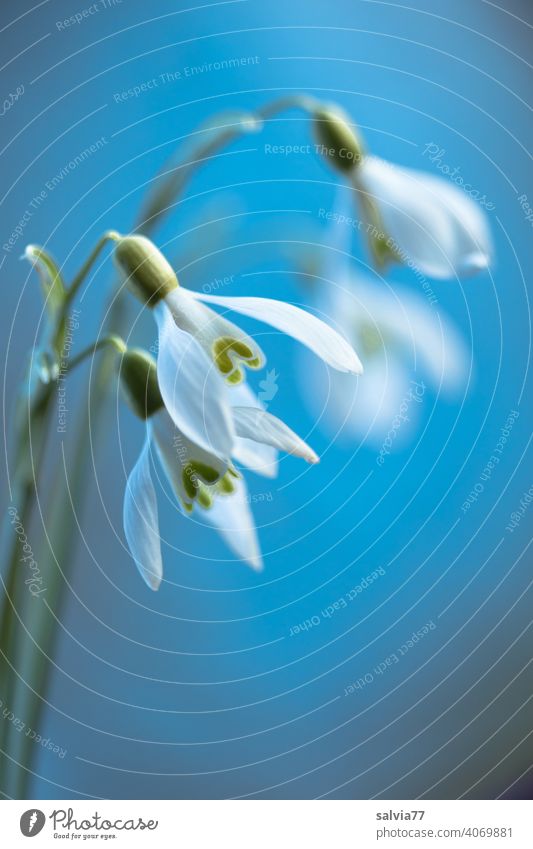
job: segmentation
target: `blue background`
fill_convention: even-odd
[[[473,351],[474,377],[468,394],[455,405],[426,396],[420,430],[378,469],[372,445],[332,443],[312,422],[296,367],[297,345],[250,321],[280,375],[273,410],[311,439],[323,462],[311,470],[284,458],[278,481],[249,476],[250,490],[272,498],[253,505],[267,565],[261,576],[234,562],[216,535],[180,518],[169,498],[159,498],[166,580],[157,595],[144,587],[123,545],[121,518],[124,481],[142,442],[142,426],[111,403],[106,429],[95,447],[94,477],[88,481],[78,547],[64,564],[70,576],[53,676],[40,732],[68,751],[64,759],[40,750],[31,791],[32,798],[97,797],[138,798],[370,798],[526,795],[531,753],[531,616],[529,512],[512,535],[504,529],[532,482],[528,451],[531,407],[529,280],[533,233],[516,198],[533,193],[529,147],[532,134],[530,68],[525,58],[533,21],[527,3],[432,2],[231,2],[200,5],[124,0],[62,31],[55,23],[84,8],[83,3],[3,4],[3,94],[23,83],[26,92],[2,119],[2,245],[45,184],[87,146],[104,136],[106,144],[47,193],[12,252],[2,251],[2,321],[8,405],[22,374],[26,350],[34,344],[41,314],[36,280],[18,259],[26,242],[44,243],[72,275],[105,228],[131,229],[144,188],[181,140],[219,109],[252,109],[281,94],[301,91],[342,104],[362,128],[370,149],[394,162],[434,172],[422,149],[431,142],[446,150],[445,160],[496,205],[488,215],[498,257],[492,272],[461,282],[434,282],[440,307],[460,324]],[[157,237],[187,286],[198,287],[218,276],[237,276],[226,294],[261,293],[302,303],[306,298],[281,243],[319,226],[317,209],[333,204],[336,177],[316,156],[267,156],[264,144],[307,144],[311,130],[303,113],[291,112],[238,142],[199,171]],[[80,348],[97,334],[112,275],[107,257],[85,293],[75,343]],[[245,68],[197,73],[117,103],[113,95],[169,72],[229,58],[259,57]],[[431,619],[438,626],[373,683],[345,697],[344,688],[370,672]],[[290,637],[290,629],[335,602],[379,566],[386,572],[355,600],[308,631]],[[511,410],[520,411],[499,465],[466,515],[460,507],[477,484]],[[132,340],[150,346],[156,329],[145,315],[132,328]],[[69,387],[69,434],[79,396],[79,379]],[[389,279],[417,289],[411,273],[397,268]],[[69,445],[67,468],[89,447]],[[58,439],[50,446],[50,464],[60,463]],[[354,241],[355,256],[366,262],[365,247]],[[51,495],[44,483],[40,494],[45,508]]]

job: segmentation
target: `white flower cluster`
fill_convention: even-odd
[[[318,318],[289,303],[260,297],[224,297],[189,291],[179,285],[173,270],[152,242],[141,236],[118,237],[114,255],[118,267],[131,289],[152,309],[159,329],[156,381],[146,352],[128,351],[123,358],[122,375],[125,388],[135,410],[147,421],[147,439],[127,482],[124,506],[124,529],[129,548],[144,579],[153,590],[159,587],[163,572],[156,496],[151,474],[151,448],[152,444],[183,511],[189,514],[195,507],[218,529],[234,553],[257,570],[263,566],[245,482],[237,465],[270,477],[277,475],[277,451],[284,451],[314,463],[319,461],[314,451],[283,422],[266,411],[245,381],[244,368],[260,369],[266,358],[253,338],[205,303],[255,318],[298,340],[333,368],[343,372],[362,373],[362,366],[354,350],[342,336]]]

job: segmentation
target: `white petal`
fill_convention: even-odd
[[[362,366],[356,353],[345,339],[330,326],[313,315],[291,304],[282,301],[257,297],[230,297],[210,295],[196,292],[192,295],[200,300],[219,305],[239,313],[256,319],[270,325],[292,337],[311,349],[314,353],[334,368],[340,371],[362,373]]]
[[[127,480],[123,509],[123,520],[125,536],[132,556],[144,580],[152,590],[158,590],[163,574],[159,529],[158,512],[156,496],[150,472],[150,441],[147,437],[140,455]]]
[[[227,470],[228,463],[212,453],[208,452],[189,440],[178,430],[167,411],[163,408],[152,416],[148,423],[158,456],[167,478],[179,501],[180,506],[186,505],[190,506],[193,502],[186,490],[183,479],[183,474],[190,462],[201,462],[218,472],[219,477],[223,476]]]
[[[239,557],[259,572],[263,566],[254,520],[249,504],[247,489],[243,479],[234,479],[235,491],[232,495],[221,495],[216,497],[212,507],[201,512],[202,517],[217,529],[230,548]]]
[[[238,436],[261,442],[290,454],[301,457],[310,463],[318,463],[318,458],[315,452],[295,433],[282,421],[269,413],[256,408],[248,407],[234,407],[233,414],[235,429]]]
[[[492,253],[491,240],[485,216],[479,206],[464,192],[441,178],[418,171],[394,166],[376,157],[366,157],[357,170],[355,180],[356,186],[365,191],[378,203],[386,234],[392,238],[405,264],[413,263],[424,273],[436,278],[448,279],[457,275],[473,273],[488,267]]]
[[[217,454],[222,459],[229,458],[233,444],[234,430],[224,382],[213,364],[193,337],[176,326],[170,312],[164,302],[160,302],[154,309],[159,328],[159,348],[157,371],[160,390],[167,409],[178,429],[189,439],[208,452]]]

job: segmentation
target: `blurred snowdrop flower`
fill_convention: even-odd
[[[336,373],[327,374],[315,363],[303,361],[304,386],[314,388],[308,395],[314,415],[321,414],[320,406],[326,403],[324,417],[330,432],[365,439],[376,445],[383,441],[398,414],[403,413],[401,426],[395,434],[395,441],[400,442],[410,436],[420,414],[425,389],[429,387],[438,395],[452,398],[464,390],[469,373],[470,355],[462,336],[450,320],[434,310],[422,296],[395,287],[391,290],[381,281],[374,283],[362,275],[345,272],[336,277],[330,277],[332,284],[327,294],[322,290],[317,306],[357,346],[365,361],[365,374],[358,380]]]
[[[225,461],[188,439],[166,409],[158,385],[155,360],[146,352],[139,349],[130,349],[123,355],[120,374],[123,390],[133,411],[147,422],[147,436],[139,456],[128,478],[124,499],[123,520],[126,539],[132,555],[143,578],[151,589],[158,590],[163,572],[157,502],[151,471],[151,456],[153,447],[184,515],[189,514],[197,507],[197,514],[217,529],[237,556],[257,570],[262,569],[262,561],[245,482],[229,458]],[[271,477],[277,474],[277,451],[282,450],[304,459],[310,463],[318,463],[318,457],[310,447],[279,419],[266,412],[248,387],[244,384],[236,388],[227,388],[228,405],[236,435],[232,452],[232,460],[261,474]]]
[[[363,222],[366,226],[366,236],[376,265],[380,268],[393,261],[416,266],[423,273],[438,279],[448,279],[463,275],[470,275],[488,268],[492,257],[491,237],[485,216],[478,204],[460,189],[441,178],[416,170],[400,167],[374,156],[367,154],[360,139],[350,125],[349,118],[336,108],[329,110],[321,108],[315,116],[315,131],[323,146],[325,155],[337,169],[349,177],[357,194]]]
[[[489,267],[492,254],[491,240],[485,216],[480,207],[465,193],[441,178],[418,171],[397,166],[373,156],[365,156],[353,175],[353,183],[358,192],[369,239],[379,254],[380,246],[405,264],[413,263],[424,273],[439,280],[474,274]]]

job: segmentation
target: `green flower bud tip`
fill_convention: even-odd
[[[144,303],[152,308],[179,285],[177,276],[167,260],[158,248],[146,237],[137,235],[121,236],[117,235],[114,256],[115,264],[126,280],[131,291]]]
[[[362,143],[350,126],[346,117],[338,110],[321,107],[314,111],[314,132],[318,151],[328,159],[335,168],[345,173],[354,170],[358,165],[364,154]]]
[[[146,420],[164,406],[157,379],[156,363],[149,353],[141,349],[131,348],[126,351],[121,359],[120,374],[121,385],[127,401],[133,411],[139,418]]]

